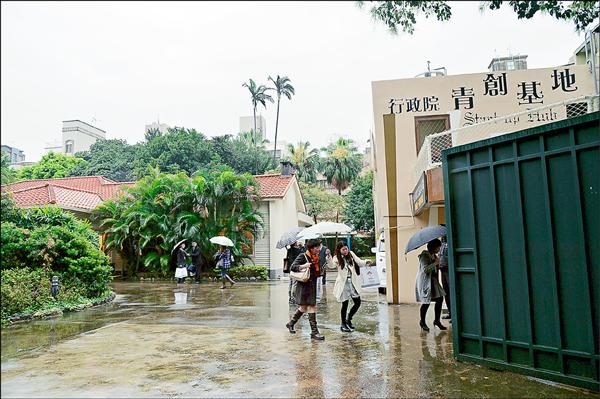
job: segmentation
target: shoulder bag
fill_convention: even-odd
[[[308,266],[305,270],[296,272],[292,270],[290,270],[290,278],[291,278],[296,281],[303,282],[307,282],[310,278],[310,263],[308,259],[305,254],[305,258],[307,259],[307,263],[302,266],[306,265]]]

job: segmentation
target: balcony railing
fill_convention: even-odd
[[[418,154],[414,172],[414,182],[417,183],[423,172],[442,165],[442,151],[453,146],[461,145],[537,126],[594,112],[599,110],[599,96],[583,96],[532,109],[498,117],[487,121],[426,136],[423,144]]]

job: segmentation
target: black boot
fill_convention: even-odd
[[[352,331],[347,324],[345,320],[342,320],[341,326],[340,329],[343,332],[350,332]]]
[[[314,313],[309,313],[309,319],[311,330],[311,338],[317,340],[323,340],[326,338],[320,334],[318,329],[317,327],[316,314]]]
[[[429,327],[427,326],[425,322],[421,320],[420,323],[419,323],[422,330],[428,332],[430,331]]]
[[[291,319],[286,325],[286,326],[291,334],[295,334],[297,332],[294,330],[294,326],[297,321],[302,317],[303,313],[298,309]]]
[[[355,329],[355,328],[351,321],[351,317],[348,317],[346,323],[347,327],[348,327],[353,330]]]
[[[433,322],[434,326],[438,327],[441,330],[447,330],[447,326],[446,328],[443,324],[442,326],[441,322],[438,320]]]

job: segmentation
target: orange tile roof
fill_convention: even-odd
[[[73,208],[90,211],[104,201],[115,197],[120,191],[122,187],[136,184],[132,182],[119,183],[101,176],[85,176],[68,178],[28,180],[2,186],[2,190],[11,192],[16,205],[24,207],[39,206],[54,204],[60,207]]]
[[[295,178],[294,176],[283,176],[279,174],[273,174],[269,175],[255,175],[254,178],[258,183],[260,188],[259,192],[260,198],[283,198],[286,194],[288,190]]]

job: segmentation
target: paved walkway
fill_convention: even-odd
[[[287,282],[238,283],[231,289],[219,290],[217,284],[181,284],[149,283],[114,283],[117,298],[114,303],[52,320],[38,321],[2,330],[1,397],[479,397],[598,397],[588,392],[538,382],[523,376],[453,361],[451,331],[422,333],[418,326],[418,307],[414,305],[388,306],[379,294],[373,292],[363,295],[363,305],[355,318],[356,331],[348,334],[339,331],[339,304],[333,299],[331,282],[326,287],[326,303],[320,307],[318,317],[325,342],[310,341],[308,320],[301,319],[296,336],[289,334],[284,325],[293,309],[287,305]]]

